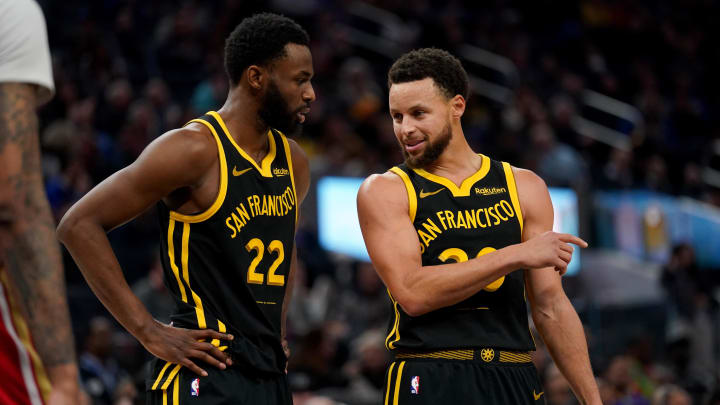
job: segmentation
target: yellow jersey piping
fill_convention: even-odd
[[[389,170],[394,173],[400,177],[405,185],[409,203],[408,210],[409,215],[411,222],[414,222],[417,210],[417,196],[413,185],[407,174],[401,169],[397,167],[394,167]]]
[[[385,398],[384,405],[388,405],[390,396],[392,379],[392,373],[396,363],[394,361],[390,366],[388,372],[387,385],[386,394]]]
[[[151,390],[155,390],[160,382],[164,374],[167,369],[172,363],[166,361],[166,363],[159,373],[157,378],[154,383],[151,389]]]
[[[490,169],[490,159],[486,156],[479,154],[481,156],[482,160],[481,166],[478,171],[464,180],[459,187],[449,179],[426,171],[426,170],[419,168],[413,168],[412,170],[426,179],[445,186],[455,197],[465,197],[469,196],[473,185],[486,176]]]
[[[170,265],[174,275],[179,287],[181,298],[183,302],[187,303],[187,296],[185,288],[180,278],[179,270],[176,263],[175,259],[174,236],[175,220],[171,218],[169,221],[167,241],[168,245],[168,253]]]
[[[390,332],[386,338],[385,343],[387,349],[390,350],[394,349],[394,343],[400,340],[399,327],[400,315],[398,309],[398,303],[393,297],[388,288],[387,290],[388,296],[389,296],[393,305],[394,315],[395,315],[393,327]],[[395,339],[391,341],[393,335],[397,335]]]
[[[207,113],[216,119],[225,133],[226,136],[242,157],[253,165],[263,177],[273,177],[271,166],[276,154],[276,146],[274,138],[272,135],[272,131],[270,128],[267,134],[269,146],[269,150],[266,156],[262,160],[260,166],[258,166],[257,162],[253,159],[239,146],[231,135],[220,115],[216,111],[211,111]]]
[[[198,321],[198,329],[207,329],[207,327],[203,307],[201,299],[192,289],[190,285],[189,274],[189,247],[190,225],[189,223],[183,223],[182,243],[181,252],[181,258],[182,272],[185,282],[189,289],[195,305],[196,316]]]
[[[508,191],[510,195],[511,201],[516,212],[519,223],[521,234],[522,238],[523,226],[523,217],[521,207],[519,202],[519,198],[515,180],[511,165],[506,162],[502,162],[505,174],[508,187]]]
[[[292,159],[291,150],[289,144],[289,142],[285,136],[279,130],[278,132],[281,137],[283,144],[287,162],[293,190],[295,202],[295,220],[297,224],[299,211],[296,188],[295,185],[293,166],[292,163]]]
[[[190,223],[195,223],[205,221],[218,211],[225,199],[227,191],[228,176],[226,159],[224,149],[221,141],[213,126],[207,121],[200,119],[194,119],[187,123],[197,122],[206,126],[211,132],[217,143],[220,169],[220,182],[218,192],[215,201],[208,209],[201,213],[189,215],[180,213],[175,211],[170,210],[170,218],[180,221]]]
[[[405,361],[402,361],[399,366],[395,385],[394,398],[393,405],[398,405],[399,397],[400,386],[402,381],[402,374],[405,363]]]

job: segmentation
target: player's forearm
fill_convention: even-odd
[[[54,225],[50,209],[43,188],[39,149],[37,117],[35,113],[35,92],[33,86],[19,83],[0,83],[0,182],[0,258],[4,265],[13,288],[13,297],[18,303],[25,316],[37,350],[45,366],[49,368],[62,365],[74,366],[75,357],[74,342],[70,325],[60,251],[54,235]]]
[[[65,281],[59,248],[54,237],[54,225],[46,202],[39,204],[45,206],[37,212],[23,214],[32,218],[16,220],[8,238],[3,238],[7,241],[7,247],[1,255],[5,260],[5,267],[14,290],[13,295],[23,311],[35,345],[44,364],[48,369],[63,365],[74,365],[75,360],[74,341],[70,325],[70,320],[65,287]]]
[[[66,215],[58,228],[58,238],[67,248],[78,266],[91,289],[102,303],[127,330],[142,342],[147,336],[149,328],[155,325],[154,320],[145,307],[133,293],[129,287],[103,228],[90,220],[77,219]]]
[[[555,299],[543,308],[533,308],[533,317],[535,324],[559,369],[567,379],[576,395],[583,404],[601,404],[599,393],[592,371],[589,359],[586,340],[582,326],[576,312],[565,295]]]
[[[468,261],[434,266],[424,266],[418,271],[409,273],[402,294],[393,294],[407,313],[412,316],[416,316],[458,303],[472,296],[496,280],[522,267],[518,259],[518,245],[512,245],[499,250]]]

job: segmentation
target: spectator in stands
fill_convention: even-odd
[[[692,401],[688,393],[680,387],[673,385],[663,385],[657,389],[653,396],[652,405],[692,405]]]
[[[631,376],[632,361],[629,357],[622,355],[613,357],[605,373],[605,379],[614,390],[617,399],[615,403],[608,405],[650,405],[649,401],[642,395],[638,386]]]
[[[112,404],[115,390],[124,374],[112,356],[114,328],[108,319],[103,317],[97,317],[90,320],[88,333],[85,339],[84,350],[80,356],[79,364],[81,379],[86,390],[96,404],[108,405]]]

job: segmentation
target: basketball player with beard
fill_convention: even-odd
[[[536,348],[528,326],[526,297],[530,302],[534,322],[556,363],[583,404],[601,404],[589,361],[586,342],[580,320],[564,292],[560,281],[572,256],[571,242],[583,247],[588,245],[576,236],[552,232],[553,210],[546,185],[536,174],[473,152],[465,139],[461,124],[468,94],[468,77],[458,59],[439,49],[421,49],[405,54],[394,63],[389,72],[389,104],[394,130],[406,162],[365,180],[359,192],[357,203],[361,228],[371,260],[389,291],[393,314],[385,343],[396,359],[387,370],[384,404],[544,404],[543,390],[528,352]]]
[[[297,23],[285,17],[265,13],[244,19],[226,39],[225,64],[231,87],[224,106],[154,140],[132,164],[109,177],[70,208],[58,227],[59,238],[68,248],[93,291],[120,323],[156,357],[150,364],[147,382],[148,404],[185,404],[189,397],[196,404],[225,403],[292,404],[285,373],[288,351],[284,339],[284,324],[295,264],[294,234],[299,207],[309,188],[308,159],[299,146],[284,135],[297,132],[316,96],[310,81],[314,73],[308,35]],[[177,304],[169,326],[155,321],[128,286],[105,233],[135,218],[156,203],[160,221],[162,258],[165,281]]]

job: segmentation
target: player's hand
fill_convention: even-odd
[[[213,339],[233,340],[233,335],[222,333],[210,329],[194,330],[174,327],[155,321],[153,327],[145,334],[146,338],[140,341],[144,347],[151,353],[157,357],[175,364],[179,364],[202,376],[207,376],[207,372],[198,366],[193,360],[199,360],[223,370],[232,363],[231,358],[209,342]]]
[[[79,387],[78,380],[76,377],[73,381],[65,381],[61,382],[55,381],[52,384],[52,388],[48,400],[48,405],[90,405],[91,403],[89,396]]]
[[[80,386],[79,372],[76,363],[68,362],[46,367],[46,372],[51,384],[51,389],[47,404],[50,405],[91,405],[90,399]]]
[[[91,405],[91,401],[88,395],[84,391],[78,390],[78,392],[74,394],[69,393],[62,391],[57,390],[53,388],[48,399],[48,405]]]
[[[522,263],[523,267],[531,269],[538,268],[552,267],[562,275],[567,271],[567,267],[571,259],[574,248],[568,243],[573,243],[584,248],[588,246],[587,242],[578,237],[573,235],[549,231],[535,237],[523,243],[522,242],[523,258]]]

